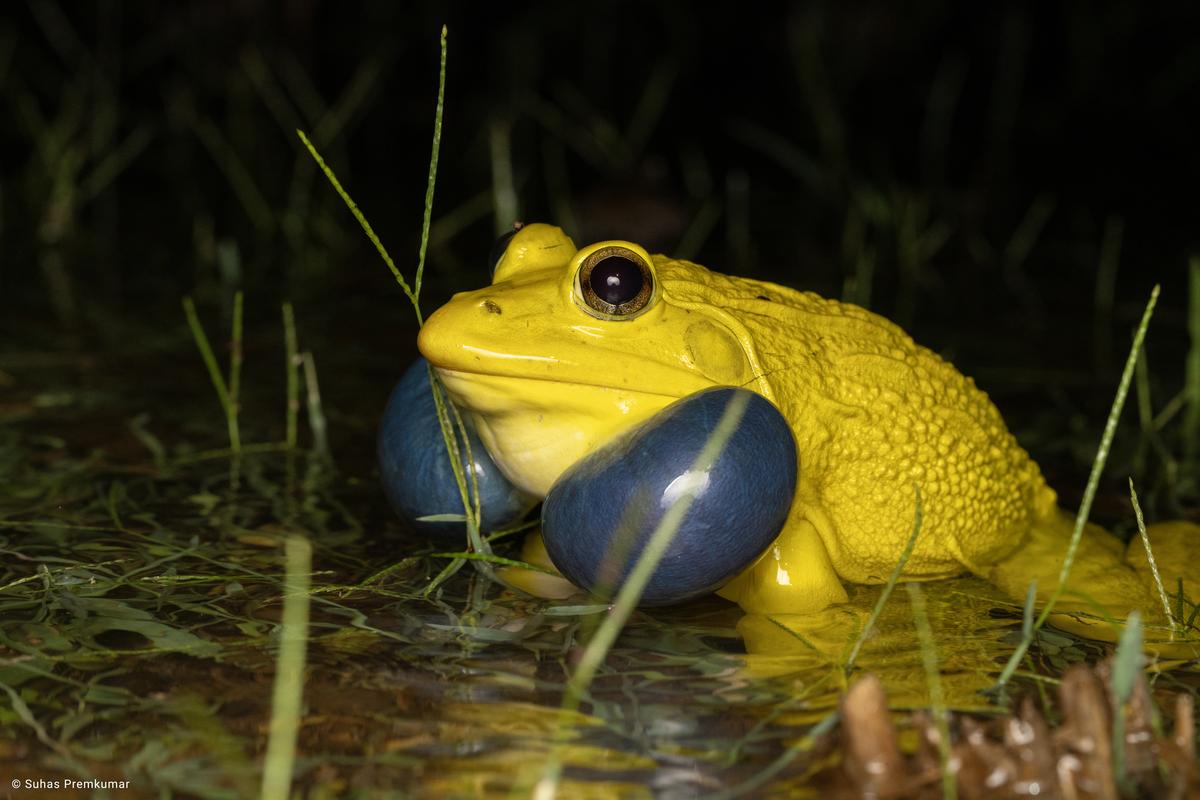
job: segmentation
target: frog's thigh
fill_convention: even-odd
[[[1083,532],[1067,582],[1066,593],[1056,606],[1061,610],[1082,610],[1096,615],[1101,611],[1093,604],[1098,603],[1112,616],[1122,619],[1135,608],[1154,617],[1155,607],[1146,582],[1123,561],[1121,541],[1099,526],[1089,523]],[[1073,530],[1074,520],[1061,511],[1033,523],[1026,541],[1014,554],[984,571],[984,577],[1018,602],[1024,599],[1031,581],[1036,580],[1038,601],[1045,602],[1054,591]]]
[[[1200,525],[1185,521],[1169,521],[1148,526],[1147,531],[1155,561],[1166,592],[1170,598],[1178,597],[1178,588],[1182,580],[1185,597],[1192,602],[1200,602],[1200,571],[1195,567],[1200,560]],[[1129,542],[1125,559],[1136,570],[1146,583],[1150,583],[1153,579],[1145,548],[1140,536],[1134,536]]]
[[[801,614],[819,611],[848,599],[816,527],[805,516],[800,504],[795,504],[780,535],[760,559],[721,588],[717,593],[740,604],[746,612],[764,614]]]

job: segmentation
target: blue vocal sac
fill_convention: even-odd
[[[644,591],[641,605],[662,605],[680,602],[715,590],[751,564],[764,552],[781,530],[793,498],[798,472],[796,447],[789,424],[768,399],[743,389],[719,386],[682,398],[645,422],[610,441],[568,469],[551,488],[542,508],[543,539],[552,562],[570,581],[604,597],[617,594],[667,510],[685,494],[695,492],[695,499]],[[728,403],[737,395],[748,395],[745,412],[723,450],[706,473],[692,472],[697,457],[719,423]]]

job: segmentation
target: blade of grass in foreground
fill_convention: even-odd
[[[915,506],[913,528],[908,541],[877,601],[867,621],[859,634],[843,667],[843,675],[849,675],[861,649],[871,632],[897,583],[905,565],[914,549],[923,521],[923,504],[919,486],[914,482]]]
[[[373,228],[304,131],[297,130],[298,136],[376,249],[411,303],[419,326],[425,323],[419,302],[424,272],[441,140],[444,103],[448,28],[443,24],[440,39],[439,83],[418,258],[413,284],[409,285]],[[468,542],[475,552],[490,555],[490,548],[479,534],[478,494],[474,471],[470,473],[471,488],[475,489],[473,501],[464,464],[471,462],[471,453],[461,418],[451,404],[430,367],[430,384],[439,423],[463,505]],[[462,559],[455,559],[428,585],[427,592],[432,591],[463,564]],[[467,450],[464,458],[454,432],[456,422]],[[485,559],[475,562],[490,576],[494,575]]]
[[[696,497],[696,488],[689,488],[671,505],[649,538],[641,555],[618,592],[610,612],[591,638],[567,684],[561,708],[566,713],[577,709],[593,678],[637,604],[652,574],[665,554]],[[729,401],[717,425],[690,467],[692,473],[707,473],[719,457],[741,420],[748,405],[747,395],[737,394]],[[564,714],[555,730],[554,745],[542,769],[542,774],[534,788],[533,796],[539,800],[555,798],[562,767],[561,755],[566,729],[562,722]]]
[[[280,645],[277,656],[268,744],[264,764],[261,794],[262,800],[285,800],[289,797],[295,756],[295,748],[301,713],[308,631],[311,560],[311,545],[304,536],[292,535],[285,540],[286,574]]]
[[[938,747],[943,795],[947,800],[957,800],[957,784],[955,774],[951,766],[951,755],[949,721],[948,713],[943,697],[936,645],[929,621],[923,592],[917,584],[909,583],[905,585],[909,595],[914,621],[921,647],[922,660],[930,697],[930,708],[938,734]]]
[[[447,48],[447,27],[443,24],[440,39],[440,54],[439,85],[434,125],[432,149],[429,168],[417,265],[413,285],[409,285],[366,218],[303,130],[297,129],[296,133],[370,240],[412,304],[419,326],[424,322],[419,302],[428,241],[441,138],[444,100]]]
[[[1170,605],[1157,563],[1146,528],[1132,478],[1129,478],[1129,484],[1132,504],[1141,540],[1145,550],[1157,591],[1161,600],[1169,627],[1173,633],[1177,631],[1177,623],[1171,610]]]
[[[1137,677],[1141,670],[1143,635],[1140,614],[1135,611],[1128,618],[1113,659],[1110,679],[1114,702],[1111,737],[1112,744],[1114,779],[1127,795],[1133,795],[1126,773],[1125,752],[1125,708],[1131,697]]]
[[[1115,433],[1142,346],[1161,288],[1155,285],[1134,336],[1086,486],[1084,496],[1076,517],[1074,528],[1056,587],[1031,629],[1023,635],[1016,649],[1006,664],[993,690],[1002,690],[1011,678],[1031,644],[1036,633],[1044,624],[1064,591],[1078,546],[1082,536]]]

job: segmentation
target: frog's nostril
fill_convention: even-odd
[[[481,302],[480,307],[487,311],[489,313],[498,315],[502,314],[502,310],[500,306],[490,299],[486,299]]]

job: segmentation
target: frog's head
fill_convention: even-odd
[[[420,352],[434,365],[456,404],[468,414],[492,456],[510,479],[521,488],[541,497],[568,466],[613,436],[650,416],[675,400],[714,385],[748,385],[763,392],[754,379],[753,356],[748,337],[712,289],[714,275],[698,265],[650,255],[639,245],[626,241],[602,241],[578,249],[558,227],[532,223],[517,230],[499,257],[491,286],[456,295],[425,322],[418,340]]]

